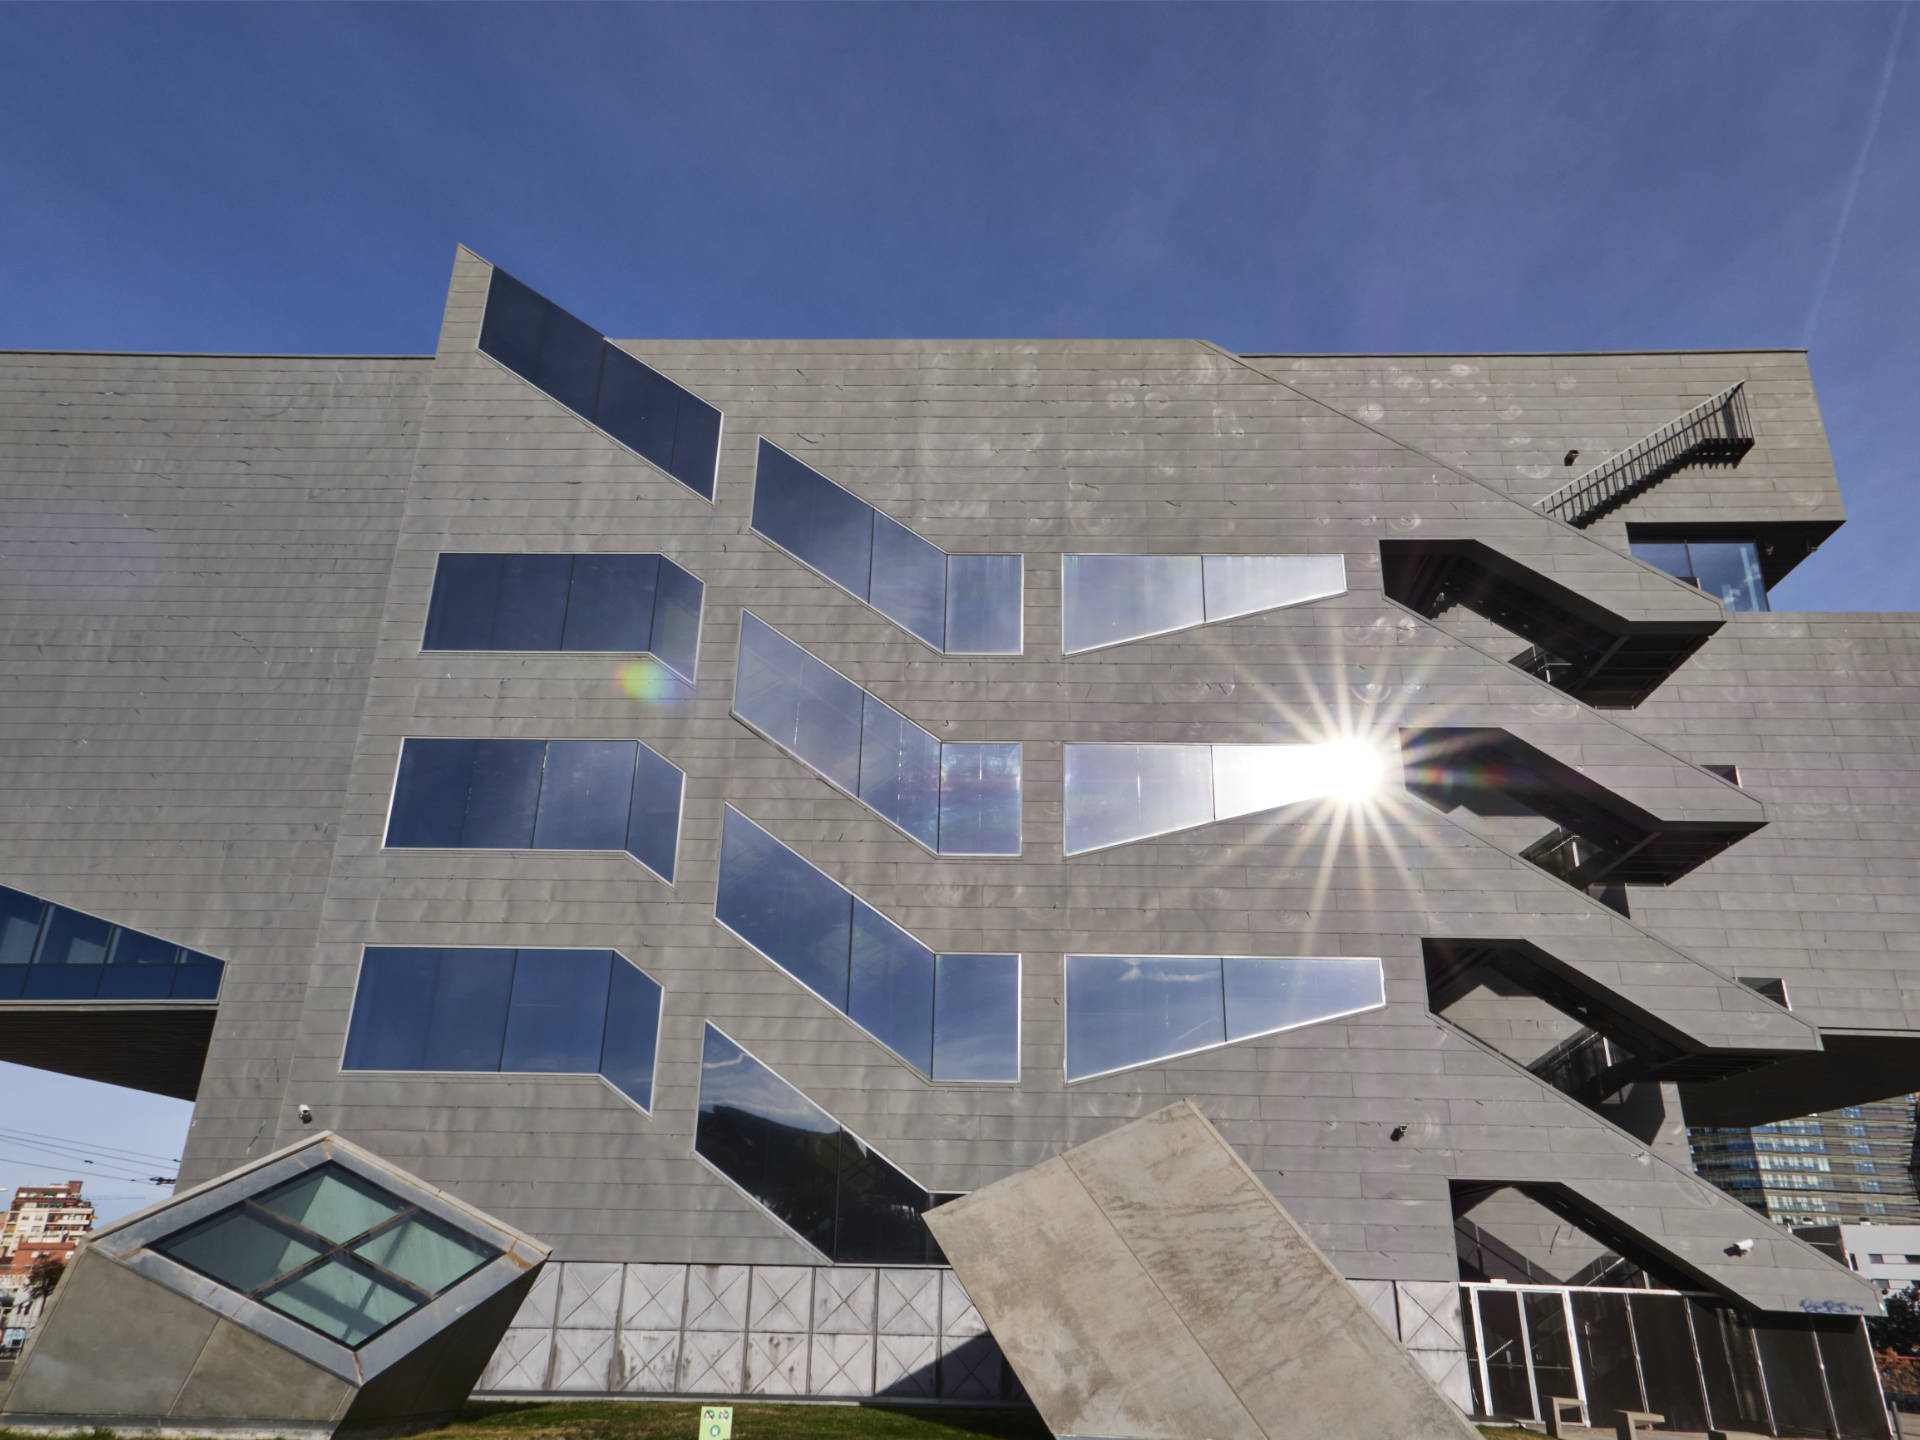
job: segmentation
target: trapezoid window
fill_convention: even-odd
[[[600,1075],[643,1110],[650,1110],[663,987],[615,950],[380,947],[364,949],[342,1064],[343,1071],[380,1071]]]
[[[1019,1079],[1019,956],[1011,954],[937,954],[732,807],[725,808],[715,915],[718,922],[922,1074],[937,1082],[1013,1082]]]
[[[948,554],[763,438],[758,449],[752,521],[754,531],[934,648],[946,654],[1021,654],[1023,563],[1020,554]]]
[[[1378,958],[1315,957],[1066,956],[1066,1078],[1077,1081],[1383,1007],[1383,970]]]
[[[1075,654],[1342,594],[1347,588],[1343,555],[1266,556],[1069,554],[1062,556],[1063,652]]]
[[[908,1265],[946,1263],[920,1216],[952,1196],[928,1191],[712,1024],[706,1024],[694,1151],[805,1241],[836,1263]]]
[[[1384,763],[1373,747],[1361,741],[1334,741],[1317,744],[1210,745],[1206,744],[1066,744],[1065,749],[1065,853],[1074,855],[1316,799],[1360,799],[1380,783]]]
[[[493,272],[477,348],[711,503],[713,497],[723,414],[715,407],[601,336],[598,332],[496,267]]]
[[[651,654],[680,678],[693,681],[704,590],[701,580],[659,554],[523,554],[450,552],[439,555],[422,648],[428,651],[510,651]]]
[[[149,1248],[221,1285],[238,1292],[348,1347],[358,1348],[500,1256],[501,1252],[331,1161],[152,1243]]]
[[[943,856],[1013,856],[1021,851],[1021,745],[1017,742],[942,742],[747,611],[743,611],[733,714],[914,839]]]
[[[224,963],[210,955],[5,887],[0,887],[0,1000],[216,1000],[224,973]]]
[[[406,739],[403,743],[385,841],[388,848],[623,850],[669,884],[674,878],[684,774],[646,744],[629,740]]]

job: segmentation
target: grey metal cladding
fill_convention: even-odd
[[[1920,623],[1909,618],[1738,615],[1625,553],[1633,515],[1837,509],[1803,359],[1766,351],[1714,356],[1241,358],[1194,341],[621,341],[727,414],[712,505],[474,350],[490,267],[461,251],[433,360],[299,361],[19,356],[0,358],[15,391],[0,482],[32,519],[1,537],[3,594],[7,724],[37,741],[0,750],[0,777],[31,801],[0,822],[0,881],[194,942],[233,960],[185,1171],[202,1177],[299,1132],[293,1104],[583,1262],[805,1265],[816,1257],[692,1154],[702,1028],[709,1020],[932,1190],[969,1190],[1189,1095],[1345,1273],[1436,1284],[1456,1277],[1448,1177],[1552,1176],[1640,1226],[1684,1236],[1699,1266],[1753,1227],[1742,1207],[1672,1168],[1650,1172],[1630,1136],[1429,1014],[1422,938],[1521,936],[1707,1050],[1808,1050],[1817,1024],[1920,1028],[1910,917],[1920,857],[1907,735],[1920,708]],[[1302,739],[1337,723],[1383,732],[1445,724],[1501,727],[1668,823],[1765,824],[1667,888],[1635,887],[1631,922],[1432,806],[1396,803],[1361,835],[1299,805],[1069,859],[1061,851],[1064,743],[1271,744],[1278,719]],[[364,945],[619,948],[665,987],[653,1112],[642,1116],[591,1077],[343,1075],[338,1064]],[[712,923],[721,820],[731,800],[939,954],[1022,953],[1018,1084],[932,1084]],[[729,717],[742,609],[746,608],[946,742],[1020,741],[1027,836],[1021,856],[943,860]],[[637,739],[686,770],[679,862],[671,891],[617,855],[383,850],[380,842],[402,738]],[[1061,1014],[1066,953],[1380,956],[1385,1007],[1066,1087]],[[654,687],[612,655],[420,653],[437,556],[456,551],[669,555],[706,584],[698,683]],[[755,439],[762,434],[945,551],[1023,556],[1025,654],[945,656],[749,532]],[[1635,710],[1597,711],[1516,668],[1497,630],[1428,621],[1382,595],[1380,541],[1408,534],[1477,539],[1632,622],[1718,628],[1700,651]],[[1070,658],[1060,655],[1062,553],[1342,556],[1344,594]],[[1684,470],[1583,533],[1532,510],[1564,448],[1623,444],[1744,377],[1760,440],[1737,471]],[[1744,1293],[1783,1303],[1825,1297],[1789,1251],[1732,1264]],[[69,535],[152,563],[104,588],[68,576]],[[1788,974],[1791,1015],[1735,983],[1732,975]],[[175,489],[127,478],[128,451],[149,457]],[[1741,790],[1697,767],[1737,761]],[[294,480],[261,482],[263,454]]]

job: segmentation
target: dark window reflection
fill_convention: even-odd
[[[932,951],[856,897],[854,901],[848,1016],[925,1074],[932,1074],[935,957]]]
[[[1666,1429],[1701,1431],[1708,1429],[1706,1405],[1687,1322],[1686,1301],[1681,1296],[1637,1295],[1630,1297],[1636,1342],[1648,1409],[1666,1416]]]
[[[880,1155],[844,1129],[828,1114],[710,1024],[706,1027],[695,1151],[836,1263],[937,1264],[941,1260],[921,1217],[934,1199]]]
[[[0,886],[0,1000],[196,1000],[217,998],[224,969],[223,962],[173,943]]]
[[[758,449],[752,525],[756,531],[865,601],[869,596],[873,539],[873,508],[819,473],[762,438]]]
[[[743,611],[734,705],[737,714],[849,793],[859,794],[864,693],[858,686],[751,614]]]
[[[715,465],[722,420],[720,411],[609,341],[502,271],[494,269],[478,348],[708,500],[713,498]]]
[[[44,928],[35,962],[36,966],[95,966],[104,964],[113,928],[108,922],[61,907],[56,907]]]
[[[1512,1418],[1532,1417],[1527,1360],[1521,1329],[1518,1292],[1483,1290],[1480,1294],[1480,1318],[1484,1349],[1484,1357],[1492,1414]]]
[[[607,1018],[599,1072],[643,1109],[651,1109],[651,1089],[654,1073],[662,992],[660,984],[616,954],[613,959],[607,1005]]]
[[[0,966],[24,966],[31,961],[47,905],[43,900],[0,886]]]
[[[639,652],[651,648],[655,591],[661,564],[659,555],[579,555],[572,559],[572,576],[561,648],[568,650],[596,652],[614,651]]]
[[[637,745],[625,846],[627,852],[669,883],[674,881],[677,855],[677,843],[684,788],[684,774],[677,767],[644,744]]]
[[[944,649],[945,635],[948,557],[945,552],[885,515],[875,511],[870,598],[872,606],[936,649]]]
[[[1878,1404],[1880,1393],[1875,1363],[1861,1320],[1814,1321],[1814,1330],[1839,1431],[1848,1440],[1858,1437],[1888,1437],[1887,1417]]]
[[[364,952],[343,1064],[347,1070],[498,1070],[515,965],[513,950],[370,947]]]
[[[525,950],[518,952],[500,1069],[516,1072],[593,1073],[599,1069],[606,1014],[612,952],[601,950]]]
[[[716,903],[716,918],[841,1012],[846,1010],[853,896],[730,805],[725,811]]]
[[[1625,1296],[1615,1293],[1584,1293],[1576,1291],[1571,1296],[1577,1341],[1585,1383],[1589,1417],[1610,1416],[1621,1410],[1645,1410],[1635,1360]]]
[[[651,643],[652,654],[683,678],[691,680],[696,676],[696,659],[704,591],[702,582],[672,561],[662,558],[658,578]]]
[[[549,741],[533,842],[536,848],[583,850],[617,850],[625,848],[635,765],[636,744],[632,741],[556,741]]]
[[[1534,1376],[1536,1418],[1550,1418],[1552,1397],[1577,1397],[1570,1337],[1562,1294],[1527,1291],[1522,1293]]]
[[[1782,1436],[1819,1437],[1830,1434],[1830,1419],[1811,1320],[1762,1312],[1752,1318],[1768,1394],[1772,1405],[1775,1433]]]
[[[1742,1430],[1764,1433],[1768,1427],[1767,1405],[1751,1328],[1744,1316],[1730,1308],[1689,1300],[1694,1335],[1708,1392],[1713,1427],[1724,1430]]]
[[[1632,541],[1629,549],[1636,558],[1689,582],[1718,599],[1729,611],[1766,611],[1770,609],[1765,578],[1756,543],[1743,541]]]
[[[470,768],[465,817],[456,845],[463,848],[525,848],[533,844],[547,748],[544,742],[534,740],[408,741],[403,752],[403,769],[409,752],[419,747],[429,752],[444,744],[457,755],[459,746],[469,747]],[[426,842],[444,846],[446,841]]]

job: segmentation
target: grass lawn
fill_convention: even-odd
[[[854,1437],[865,1440],[1050,1440],[1050,1433],[1032,1411],[927,1409],[879,1406],[749,1404],[733,1407],[734,1440],[824,1440],[828,1437]],[[454,1424],[424,1433],[420,1440],[697,1440],[700,1406],[690,1402],[629,1402],[585,1401],[574,1403],[473,1403]],[[1540,1440],[1536,1432],[1492,1426],[1480,1428],[1487,1440]],[[23,1433],[0,1430],[0,1440],[30,1440]],[[1326,1437],[1330,1440],[1367,1440],[1363,1437]],[[93,1431],[90,1437],[104,1437],[111,1432]]]

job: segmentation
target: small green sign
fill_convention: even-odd
[[[699,1440],[732,1440],[732,1407],[704,1407],[701,1412]]]

